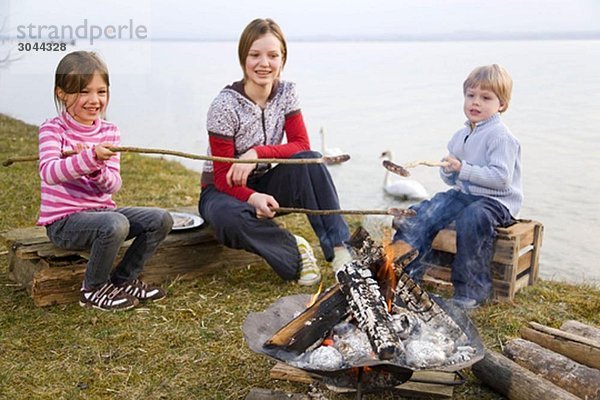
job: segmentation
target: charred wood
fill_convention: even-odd
[[[317,342],[324,338],[333,327],[344,319],[348,313],[348,304],[345,296],[340,290],[339,286],[335,285],[326,291],[311,305],[298,316],[276,332],[270,339],[265,342],[265,347],[278,347],[294,353],[300,354]]]
[[[355,261],[346,264],[336,275],[341,291],[345,294],[353,315],[357,321],[360,328],[366,333],[373,348],[380,360],[388,360],[394,357],[396,349],[400,347],[401,341],[393,328],[392,317],[388,312],[385,300],[381,294],[379,286],[373,277],[371,271],[359,261]]]

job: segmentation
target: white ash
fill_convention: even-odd
[[[393,326],[399,337],[403,340],[407,339],[412,333],[415,329],[419,329],[421,324],[421,320],[416,317],[413,313],[406,313],[402,313],[394,314],[392,316],[393,322]]]
[[[472,358],[476,353],[476,349],[470,346],[459,346],[456,348],[456,352],[449,357],[447,364],[454,364],[463,363],[468,361],[472,359]]]
[[[449,357],[454,351],[454,340],[443,330],[434,330],[426,324],[419,325],[417,334],[409,338],[405,345],[406,350],[405,355],[405,361],[408,366],[415,368],[438,367],[444,365]]]
[[[357,329],[354,325],[345,323],[355,328],[353,329],[349,329],[340,335],[334,334],[333,339],[333,346],[341,353],[345,360],[350,365],[354,365],[358,360],[373,359],[377,359],[373,351],[372,346],[367,335],[364,331]]]
[[[394,328],[401,339],[397,344],[398,350],[393,362],[398,365],[405,365],[413,369],[427,369],[452,365],[469,361],[476,354],[476,350],[468,344],[468,338],[464,332],[456,330],[455,323],[447,326],[436,323],[425,323],[414,313],[405,309],[404,312],[392,315]],[[332,370],[344,368],[363,363],[367,360],[378,360],[366,333],[360,329],[354,324],[346,321],[337,324],[332,331],[333,346],[318,346],[306,351],[298,360],[297,367],[312,369]]]

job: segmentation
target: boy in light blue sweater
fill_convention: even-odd
[[[457,252],[452,267],[452,281],[454,288],[453,303],[463,309],[475,308],[488,299],[492,292],[492,279],[490,264],[492,258],[496,227],[510,225],[519,212],[523,198],[521,183],[521,148],[519,142],[502,122],[500,116],[508,107],[512,89],[512,79],[505,69],[495,64],[475,68],[463,83],[464,103],[464,112],[467,118],[466,125],[453,135],[447,146],[449,154],[442,159],[448,165],[440,169],[441,179],[453,188],[411,207],[417,212],[417,216],[394,221],[395,233],[394,242],[403,241],[419,251],[419,257],[405,269],[414,280],[420,281],[425,271],[420,261],[423,256],[430,248],[433,239],[440,230],[455,220],[457,236]]]

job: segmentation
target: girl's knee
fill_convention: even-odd
[[[107,213],[106,217],[103,222],[99,230],[101,233],[107,237],[116,238],[120,239],[124,241],[127,236],[129,232],[130,226],[128,219],[123,215],[119,213]]]

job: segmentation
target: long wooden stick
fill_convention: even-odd
[[[410,176],[409,168],[413,168],[417,166],[422,165],[432,167],[446,167],[450,164],[445,161],[431,161],[423,160],[411,162],[406,164],[402,165],[397,164],[388,160],[384,160],[382,163],[383,167],[392,172],[404,177]]]
[[[262,163],[293,164],[328,164],[341,163],[351,159],[348,154],[330,157],[326,156],[319,158],[298,158],[282,159],[274,158],[252,159],[242,159],[201,155],[169,150],[134,147],[109,147],[109,150],[116,152],[124,152],[154,154],[169,155],[186,158],[200,160],[233,163],[249,163],[247,164]],[[2,166],[9,166],[16,162],[38,161],[39,157],[35,156],[12,157],[2,162]],[[67,152],[62,155],[65,157],[75,154],[74,152]]]
[[[445,167],[449,165],[449,163],[445,161],[441,161],[421,160],[417,160],[419,161],[414,161],[409,163],[403,164],[404,168],[413,168],[420,165],[432,167]]]
[[[367,215],[390,215],[396,217],[408,217],[416,215],[415,210],[408,209],[390,208],[386,210],[376,209],[354,210],[345,210],[341,209],[335,210],[317,210],[301,208],[297,208],[280,207],[271,209],[277,213],[301,213],[309,215],[336,215],[340,214]]]

